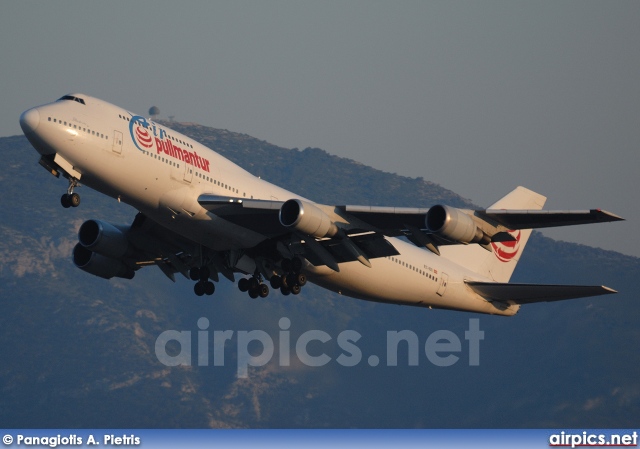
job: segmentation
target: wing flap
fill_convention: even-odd
[[[336,206],[336,208],[366,223],[371,226],[371,230],[379,230],[388,236],[398,236],[403,234],[401,230],[406,229],[406,225],[419,229],[425,229],[425,215],[428,211],[428,208],[388,207],[367,206],[355,205]]]
[[[347,237],[368,259],[372,259],[392,256],[400,254],[396,248],[380,234],[372,233]],[[353,252],[348,251],[339,239],[329,239],[316,242],[326,250],[337,263],[356,261],[357,259]],[[313,265],[318,266],[327,265],[326,261],[313,252],[313,248],[308,248],[312,251],[305,251],[305,256]]]
[[[512,302],[516,304],[526,304],[540,302],[548,302],[603,295],[616,293],[618,292],[605,286],[558,285],[536,284],[519,284],[464,281],[470,288],[481,296],[489,300],[504,302]]]
[[[281,235],[289,231],[279,222],[279,212],[284,202],[273,200],[260,200],[232,197],[227,197],[207,194],[199,195],[198,202],[202,207],[220,217],[234,224],[261,234],[271,236]]]

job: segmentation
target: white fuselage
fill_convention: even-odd
[[[215,251],[251,248],[265,239],[263,235],[231,223],[204,209],[197,200],[202,193],[239,198],[283,201],[302,197],[254,176],[222,156],[190,138],[152,121],[95,98],[78,94],[84,102],[64,100],[37,107],[22,114],[33,130],[26,136],[42,155],[56,154],[56,162],[79,175],[81,183],[132,206],[165,227]],[[306,271],[312,282],[342,294],[367,300],[508,315],[514,315],[520,306],[514,305],[501,309],[478,295],[465,285],[464,280],[491,281],[444,258],[399,239],[387,237],[400,254],[396,256],[371,259],[371,269],[356,261],[340,264],[340,271],[336,272],[325,266],[308,265]]]

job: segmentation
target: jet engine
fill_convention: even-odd
[[[96,220],[88,220],[83,223],[80,228],[78,234],[80,244],[88,250],[111,258],[118,259],[124,256],[129,250],[130,245],[126,236],[122,230],[109,223]]]
[[[88,249],[79,242],[74,248],[73,253],[73,261],[76,266],[86,272],[108,280],[113,277],[117,277],[129,279],[134,278],[135,271],[119,260],[94,252]]]
[[[464,243],[475,243],[486,244],[490,243],[491,238],[478,227],[471,216],[459,209],[448,206],[441,205],[437,205],[430,208],[427,213],[425,219],[426,228],[431,232],[453,241]]]
[[[73,261],[76,266],[86,272],[107,279],[118,277],[130,279],[134,277],[135,271],[119,259],[131,252],[130,244],[125,233],[126,229],[121,229],[109,223],[96,220],[88,220],[83,223],[78,231],[79,242],[73,249]]]
[[[336,235],[338,231],[337,226],[332,221],[328,215],[313,204],[297,199],[291,199],[282,204],[279,214],[280,223],[284,226],[318,238],[328,237],[332,237]]]

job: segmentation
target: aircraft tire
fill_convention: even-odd
[[[291,293],[295,295],[298,295],[301,291],[301,287],[298,285],[293,285],[291,288]]]
[[[67,195],[66,193],[62,195],[60,200],[61,204],[64,208],[68,208],[71,207],[71,201],[68,194]]]
[[[258,289],[251,288],[250,290],[249,288],[249,296],[253,299],[254,299],[258,298],[259,294],[259,293]]]
[[[297,275],[294,273],[289,273],[286,277],[286,285],[290,288],[297,284]]]
[[[69,201],[70,206],[75,208],[79,206],[81,201],[80,196],[78,193],[72,193],[74,194],[68,195]]]
[[[280,276],[276,275],[275,275],[270,278],[270,284],[273,289],[279,289],[282,285],[282,279]]]
[[[296,276],[296,284],[302,287],[305,285],[306,285],[307,281],[306,275],[302,273],[298,273]]]
[[[241,292],[247,292],[249,289],[249,280],[245,278],[241,278],[238,282],[238,287]]]
[[[215,286],[213,282],[209,281],[208,281],[204,283],[204,291],[206,295],[213,295],[215,291]]]
[[[199,282],[194,285],[194,293],[198,296],[203,296],[205,292],[205,288],[203,284],[204,283]]]
[[[269,294],[269,287],[265,284],[260,284],[258,291],[261,298],[266,298]]]

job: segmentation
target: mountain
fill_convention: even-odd
[[[513,277],[515,282],[542,282],[603,284],[621,291],[613,296],[523,306],[518,316],[509,318],[372,303],[343,297],[310,285],[298,296],[271,295],[266,299],[252,300],[223,278],[213,297],[194,297],[191,282],[180,277],[174,285],[155,268],[142,269],[133,280],[102,280],[74,268],[70,256],[80,224],[89,217],[129,225],[136,212],[130,207],[81,187],[82,205],[75,209],[63,209],[58,201],[67,183],[48,174],[37,165],[38,156],[23,136],[0,138],[0,150],[6,163],[0,175],[0,236],[0,341],[2,345],[0,419],[4,427],[72,428],[241,427],[274,428],[309,427],[411,428],[416,427],[634,427],[640,417],[640,329],[637,325],[640,259],[582,245],[555,241],[535,232]],[[471,202],[435,184],[379,171],[357,162],[330,155],[319,149],[283,149],[245,135],[191,124],[172,123],[167,125],[204,143],[259,176],[319,202],[426,207],[436,202],[469,207]],[[156,356],[156,340],[164,331],[191,332],[192,366],[165,366]],[[275,354],[265,366],[249,367],[247,378],[237,375],[243,347],[239,341],[250,336],[246,331],[264,331],[274,343]],[[433,365],[423,350],[430,335],[439,330],[452,331],[461,341],[458,361],[448,368]],[[399,344],[397,366],[387,366],[387,332],[405,331],[418,337],[418,365],[410,364],[408,343]],[[308,367],[296,358],[296,343],[306,331],[324,331],[331,339],[325,343],[314,341],[307,346],[310,356],[329,355],[329,364]],[[464,334],[475,319],[484,333],[478,366],[469,366],[470,349]],[[342,366],[337,360],[341,354],[355,360],[353,348],[338,343],[342,332],[361,334],[356,344],[362,359],[354,367]],[[280,346],[289,337],[290,366],[279,366]],[[615,224],[593,225],[593,234],[616,232]],[[233,338],[222,345],[213,345],[220,331],[232,331]],[[263,352],[260,342],[251,343],[248,353],[255,356]],[[175,341],[165,347],[169,356],[181,353]],[[198,353],[208,354],[209,366],[198,366]],[[199,343],[198,331],[207,337],[208,349]],[[379,366],[369,366],[371,355],[379,357]]]

